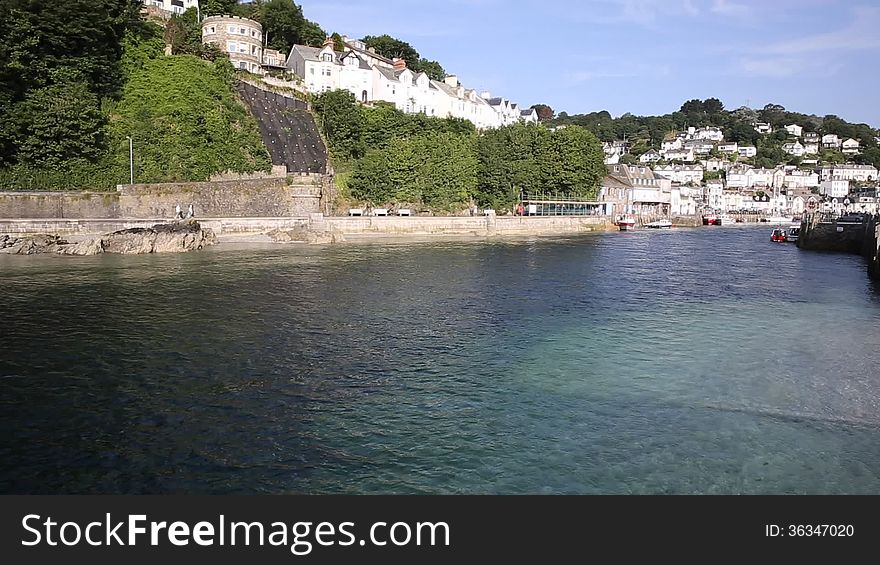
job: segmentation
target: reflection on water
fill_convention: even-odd
[[[623,233],[535,240],[220,248],[187,255],[67,257],[1,257],[0,348],[0,492],[21,493],[872,493],[880,490],[880,331],[880,301],[859,257],[810,253],[769,242],[768,229],[733,227]]]

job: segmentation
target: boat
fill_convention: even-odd
[[[788,229],[785,237],[787,242],[797,242],[799,237],[800,226],[793,226]]]
[[[628,215],[624,215],[618,217],[614,223],[618,226],[620,231],[632,231],[635,227],[635,220],[632,216]]]
[[[703,225],[717,225],[717,216],[715,213],[713,213],[702,215],[702,221]]]
[[[786,231],[781,228],[777,228],[772,231],[770,238],[770,242],[786,242]]]
[[[721,226],[726,225],[730,225],[736,223],[735,218],[726,214],[721,215],[716,217],[716,224]]]
[[[792,217],[778,216],[771,216],[767,217],[760,218],[762,222],[770,223],[785,224],[792,223],[793,219]]]
[[[655,221],[651,222],[645,225],[646,228],[661,229],[668,229],[672,227],[672,222],[665,219]]]

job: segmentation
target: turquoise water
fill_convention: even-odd
[[[880,290],[866,278],[864,261],[854,256],[803,252],[790,245],[770,244],[768,228],[735,226],[526,240],[217,248],[193,254],[125,257],[0,257],[2,336],[0,340],[0,493],[880,493]]]

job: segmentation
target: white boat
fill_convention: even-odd
[[[628,215],[619,216],[614,223],[618,226],[620,231],[632,231],[635,227],[635,220],[632,216]]]
[[[792,217],[776,216],[766,217],[761,219],[762,222],[781,224],[788,224],[792,223],[793,219]]]
[[[666,219],[663,219],[652,222],[645,225],[646,228],[661,229],[668,229],[672,227],[672,222]]]
[[[785,238],[786,242],[797,242],[799,237],[800,227],[799,225],[797,226],[793,226],[789,228],[786,232]]]
[[[716,225],[731,225],[737,222],[734,217],[725,214],[723,214],[716,217]]]

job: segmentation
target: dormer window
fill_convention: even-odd
[[[327,62],[332,62],[333,60],[333,55],[329,53],[324,53],[322,56],[322,61]]]

